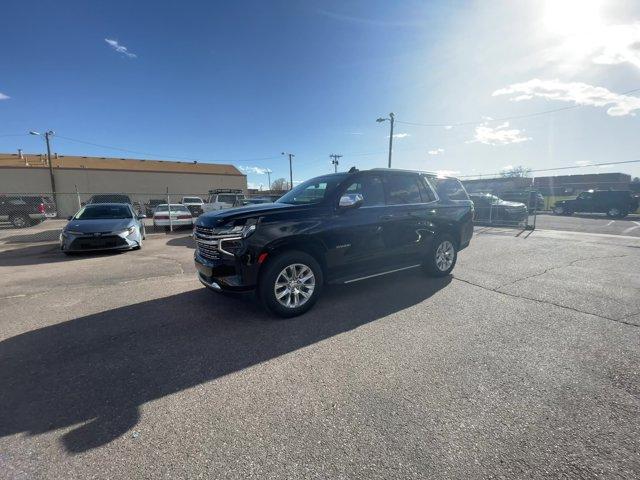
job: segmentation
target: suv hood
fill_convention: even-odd
[[[218,225],[229,220],[244,218],[249,218],[271,213],[278,213],[284,211],[307,209],[311,206],[294,205],[283,203],[267,203],[263,204],[256,204],[216,211],[206,213],[198,217],[197,225],[210,226]]]

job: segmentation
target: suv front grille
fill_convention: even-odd
[[[241,246],[241,238],[234,234],[216,234],[214,228],[196,226],[194,230],[194,238],[196,242],[197,250],[201,257],[212,260],[216,260],[220,259],[221,254],[233,255],[238,251]]]

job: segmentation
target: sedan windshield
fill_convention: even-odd
[[[323,202],[347,176],[347,174],[338,175],[334,174],[321,177],[317,177],[307,181],[297,186],[276,201],[278,203],[284,203],[297,205],[308,204],[315,204]]]
[[[121,219],[132,218],[132,214],[130,208],[125,205],[111,205],[97,204],[95,205],[89,205],[84,207],[76,214],[75,219],[78,220],[112,219]]]

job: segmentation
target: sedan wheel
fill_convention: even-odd
[[[30,222],[29,223],[29,219],[26,215],[22,214],[18,214],[13,216],[12,216],[10,222],[17,228],[24,228],[28,226]]]

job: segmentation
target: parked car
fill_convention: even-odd
[[[202,206],[203,212],[207,212],[226,209],[234,207],[241,206],[245,196],[242,190],[236,189],[218,189],[209,191],[209,197],[206,202]]]
[[[193,197],[183,197],[180,203],[184,205],[189,209],[192,214],[192,216],[196,217],[203,213],[202,207],[204,203],[200,197],[191,196]]]
[[[60,234],[60,248],[66,254],[99,250],[125,250],[142,248],[143,242],[146,236],[143,220],[144,216],[137,215],[129,203],[97,203],[83,206],[74,216],[69,217],[69,221]]]
[[[619,218],[623,218],[631,212],[635,212],[638,208],[639,203],[637,197],[634,197],[631,191],[597,190],[582,191],[575,199],[564,200],[556,202],[553,208],[553,212],[558,215],[571,215],[576,212],[591,213],[606,213],[608,217]]]
[[[259,297],[268,310],[280,316],[289,317],[304,313],[316,302],[325,283],[348,284],[372,277],[422,266],[433,276],[447,276],[455,266],[457,253],[469,244],[473,230],[473,205],[459,181],[451,178],[438,180],[435,175],[411,171],[380,169],[361,171],[353,169],[346,173],[337,173],[311,179],[297,186],[274,203],[264,203],[204,214],[195,221],[194,236],[196,242],[195,263],[201,283],[215,291],[243,291],[256,289]]]
[[[153,216],[153,222],[154,228],[163,227],[168,231],[171,227],[175,228],[182,227],[192,227],[194,219],[189,209],[185,206],[181,204],[171,204],[169,209],[168,204],[161,204],[155,208]]]
[[[528,211],[527,206],[523,203],[506,201],[494,195],[488,194],[474,194],[468,195],[474,204],[475,212],[474,220],[482,222],[519,223],[528,219]]]
[[[0,221],[5,222],[10,222],[15,228],[23,228],[43,222],[46,218],[55,218],[57,214],[55,205],[49,197],[37,195],[0,195]]]
[[[545,206],[544,197],[539,191],[506,191],[500,193],[499,196],[502,200],[525,204],[531,213],[537,210],[543,210]]]
[[[167,199],[151,199],[145,204],[145,208],[146,216],[148,217],[152,217],[154,213],[155,209],[158,205],[166,203]]]
[[[95,204],[106,203],[123,203],[133,205],[131,198],[125,194],[96,194],[91,196],[85,205]]]

